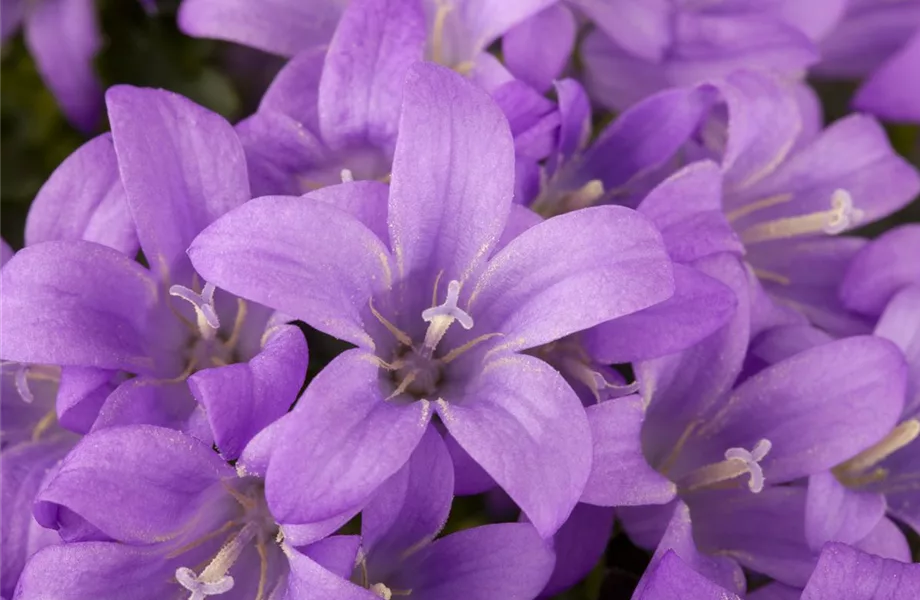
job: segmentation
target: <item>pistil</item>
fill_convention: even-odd
[[[746,474],[750,475],[748,486],[751,492],[758,493],[763,489],[765,479],[760,462],[768,453],[773,445],[766,439],[760,439],[750,452],[743,448],[730,448],[725,453],[725,460],[720,462],[701,467],[680,478],[677,482],[679,488],[683,491],[688,492],[713,486],[719,483],[731,480]]]

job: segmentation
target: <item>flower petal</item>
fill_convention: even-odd
[[[323,139],[334,151],[366,144],[384,149],[391,155],[395,144],[404,85],[409,66],[422,59],[426,37],[424,15],[420,3],[397,0],[353,0],[346,7],[329,47],[319,87],[319,124]]]
[[[50,0],[29,7],[25,25],[25,42],[43,80],[54,95],[68,119],[77,127],[88,134],[98,126],[102,109],[102,88],[93,69],[95,55],[103,43],[93,0]]]
[[[236,477],[233,470],[207,445],[177,431],[148,425],[138,425],[101,430],[85,437],[63,462],[55,475],[37,497],[36,519],[45,527],[61,527],[61,511],[71,511],[109,536],[130,544],[148,544],[176,535],[203,508],[207,493],[220,485],[221,478]]]
[[[614,512],[611,508],[579,503],[563,526],[555,534],[552,541],[556,561],[552,576],[539,597],[553,596],[570,588],[586,577],[598,563],[603,556],[611,535],[614,519]]]
[[[827,542],[837,542],[853,544],[866,537],[885,515],[885,498],[881,494],[851,490],[843,486],[831,472],[822,472],[809,477],[806,511],[806,536],[811,549],[817,552]]]
[[[295,410],[284,418],[280,435],[273,444],[266,474],[266,496],[272,512],[281,524],[308,524],[325,520],[364,504],[381,484],[405,465],[428,427],[430,411],[427,401],[398,405],[385,400],[378,377],[380,368],[373,356],[358,348],[342,353],[320,372],[307,389]]]
[[[591,457],[589,425],[580,401],[558,372],[536,358],[517,354],[506,354],[487,364],[473,381],[468,382],[455,398],[449,395],[436,408],[447,429],[456,440],[514,500],[544,537],[550,536],[563,524],[582,493],[590,471]]]
[[[864,82],[853,100],[853,105],[857,110],[869,112],[888,120],[916,122],[920,121],[920,86],[914,73],[920,61],[920,33],[916,33],[896,54],[891,57]]]
[[[286,0],[266,0],[257,6],[246,0],[185,0],[181,5],[178,16],[179,27],[186,35],[231,41],[283,56],[292,56],[301,50],[324,45],[331,38],[344,7],[344,3],[337,0],[322,0],[303,4]]]
[[[906,600],[920,596],[920,566],[877,557],[841,543],[829,543],[822,551],[817,565],[802,594],[802,600],[823,600],[828,598],[845,597],[862,600]],[[859,589],[858,597],[852,594]]]
[[[167,91],[116,86],[106,92],[106,101],[122,180],[144,254],[154,270],[159,273],[175,268],[177,261],[186,261],[185,252],[196,235],[222,214],[250,199],[250,190],[242,147],[230,124],[223,118],[181,96]]]
[[[304,382],[308,361],[308,350],[303,334],[296,326],[283,326],[269,338],[261,352],[248,362],[199,371],[188,379],[192,394],[205,410],[217,445],[222,455],[229,460],[237,459],[248,442],[262,429],[285,414],[294,403]]]
[[[378,490],[373,499],[362,511],[362,545],[366,552],[369,575],[376,581],[385,581],[386,576],[398,565],[399,559],[431,541],[446,523],[453,497],[453,470],[450,456],[436,428],[429,427],[405,466],[387,480]]]
[[[702,161],[688,165],[654,188],[642,201],[637,209],[642,214],[650,219],[661,232],[669,254],[674,261],[689,262],[720,252],[731,252],[741,255],[745,249],[727,221],[722,210],[722,175],[717,165],[709,161]]]
[[[729,600],[740,600],[739,596],[728,592],[720,586],[691,568],[672,550],[668,550],[656,564],[648,569],[643,577],[645,585],[632,596],[632,600],[670,600],[674,598],[689,598]]]
[[[532,348],[612,319],[632,313],[665,300],[673,294],[672,265],[666,254],[659,234],[647,220],[634,211],[622,207],[603,206],[584,209],[552,218],[529,229],[512,241],[491,259],[470,297],[468,312],[482,321],[486,331],[501,332],[506,336],[507,347],[515,349]]]
[[[650,467],[642,452],[640,433],[645,414],[644,404],[640,396],[629,396],[624,398],[614,399],[591,406],[586,409],[591,430],[594,449],[591,474],[582,496],[582,502],[604,506],[663,504],[674,498],[677,490],[673,483]]]
[[[575,43],[576,23],[574,15],[568,7],[560,3],[551,5],[510,29],[502,38],[502,53],[506,66],[516,77],[539,91],[546,91],[562,73],[568,62]]]
[[[27,363],[85,366],[141,372],[152,367],[148,358],[146,344],[148,313],[159,297],[157,286],[148,271],[131,259],[108,247],[84,241],[52,241],[27,248],[18,252],[2,269],[2,321],[0,325],[4,359]]]
[[[901,288],[912,283],[920,283],[920,263],[910,257],[920,256],[920,225],[908,224],[890,230],[865,246],[853,260],[840,287],[840,298],[848,308],[870,316],[880,315],[896,292]]]
[[[617,364],[655,358],[684,350],[706,338],[724,325],[736,311],[738,302],[735,293],[725,284],[693,268],[675,263],[673,267],[675,286],[675,294],[665,301],[628,315],[601,324],[586,331],[583,339],[587,351],[598,363]]]
[[[554,559],[552,552],[529,523],[503,523],[467,529],[440,539],[406,559],[398,575],[393,578],[393,588],[410,589],[415,600],[501,600],[511,598],[533,598],[537,596],[551,573]]]
[[[402,114],[393,164],[388,221],[391,244],[400,276],[422,273],[431,281],[420,281],[426,298],[438,272],[443,272],[443,281],[465,281],[479,262],[486,258],[503,230],[511,204],[514,184],[514,155],[513,144],[506,118],[488,95],[452,71],[429,64],[419,64],[410,69],[405,88]]]
[[[46,241],[81,239],[109,246],[129,256],[134,256],[139,247],[133,220],[127,206],[111,135],[104,134],[87,142],[62,162],[39,191],[29,210],[25,233],[26,245],[32,245]]]
[[[200,234],[189,249],[189,255],[196,270],[208,281],[236,295],[259,303],[300,319],[328,334],[365,347],[372,347],[373,343],[365,332],[361,317],[374,293],[390,285],[390,257],[382,241],[352,216],[326,202],[306,198],[266,197],[253,200],[217,221]],[[363,187],[343,185],[342,194],[359,193]]]

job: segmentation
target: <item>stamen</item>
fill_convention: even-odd
[[[15,373],[15,386],[22,400],[28,404],[30,404],[34,401],[34,397],[28,385],[29,365],[25,364],[19,366]]]
[[[242,328],[248,311],[248,306],[245,300],[238,298],[237,301],[237,311],[232,331],[230,336],[224,345],[227,350],[234,350],[239,341],[242,332]]]
[[[740,234],[743,243],[749,244],[788,238],[821,232],[832,235],[840,233],[849,228],[860,220],[863,215],[863,211],[854,208],[852,198],[846,190],[838,189],[831,196],[831,210],[807,214],[796,217],[781,218],[751,226]]]
[[[412,345],[412,341],[409,335],[399,329],[377,311],[373,304],[373,298],[369,302],[369,306],[372,313],[377,320],[386,327],[389,332],[401,343],[406,346],[411,347]]]
[[[733,223],[741,218],[760,210],[788,202],[794,198],[792,194],[786,193],[772,196],[755,201],[732,211],[726,212],[726,219],[729,223]]]
[[[186,567],[181,567],[176,570],[176,580],[193,594],[188,600],[203,600],[206,596],[223,594],[233,588],[234,578],[226,574],[239,557],[247,545],[259,531],[260,524],[256,522],[250,522],[245,526],[228,542],[221,549],[200,575],[196,575],[192,570]]]
[[[864,480],[863,476],[867,470],[873,467],[886,458],[912,442],[920,436],[920,422],[916,419],[911,419],[901,423],[896,427],[884,438],[874,445],[834,468],[833,472],[842,483],[856,487]]]
[[[447,298],[443,304],[422,311],[422,317],[429,325],[425,338],[421,354],[427,358],[431,358],[436,347],[454,321],[458,321],[463,328],[468,330],[472,328],[474,324],[471,316],[457,306],[461,284],[456,280],[449,281]]]
[[[772,271],[756,268],[752,268],[753,272],[760,280],[773,282],[782,285],[790,285],[791,281],[788,277]]]
[[[443,364],[448,364],[466,352],[482,342],[492,338],[505,335],[502,333],[489,333],[478,337],[452,350],[438,361]]]
[[[33,442],[38,441],[41,437],[56,421],[57,417],[56,410],[53,409],[46,413],[43,417],[36,425],[33,429],[31,439]]]
[[[213,284],[207,283],[200,295],[183,285],[174,285],[169,288],[169,294],[187,301],[195,308],[198,328],[202,338],[211,339],[219,328],[220,324],[213,302],[213,296],[216,288]]]
[[[725,461],[704,466],[682,477],[678,482],[678,487],[685,491],[691,491],[734,479],[745,474],[749,474],[748,486],[751,492],[758,493],[764,488],[764,477],[762,469],[759,463],[768,453],[773,445],[766,439],[761,439],[750,452],[742,448],[730,448],[725,453]]]
[[[453,10],[453,6],[443,1],[439,0],[432,28],[431,41],[432,39],[432,61],[439,64],[444,64],[443,47],[443,35],[447,16]]]

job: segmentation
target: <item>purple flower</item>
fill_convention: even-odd
[[[391,168],[407,67],[423,58],[426,44],[425,14],[420,3],[385,0],[356,0],[346,8],[326,53],[308,50],[296,55],[274,80],[261,101],[258,112],[237,126],[247,157],[254,195],[283,194],[297,195],[339,182],[343,176],[361,180],[388,179]],[[498,72],[479,82],[488,88],[510,120],[520,161],[535,162],[546,157],[560,121],[554,104],[506,73]]]
[[[198,236],[188,252],[197,270],[217,285],[301,319],[322,331],[359,346],[340,355],[313,380],[295,410],[265,434],[272,441],[266,475],[268,501],[283,523],[316,523],[335,518],[345,509],[355,513],[383,481],[403,466],[436,413],[451,436],[520,506],[544,537],[559,528],[580,495],[591,464],[587,422],[578,398],[557,372],[541,361],[519,353],[665,300],[673,293],[672,267],[654,227],[638,213],[619,207],[600,207],[545,221],[518,236],[520,211],[512,210],[514,153],[506,119],[486,93],[444,68],[421,64],[409,70],[390,187],[376,182],[350,182],[298,198],[271,197],[254,200],[221,219]],[[316,492],[306,497],[299,491],[307,480]]]
[[[851,115],[823,130],[801,91],[766,75],[741,71],[720,82],[658,93],[626,111],[586,149],[574,143],[557,152],[558,159],[547,164],[545,184],[530,206],[544,214],[557,214],[574,207],[615,201],[635,207],[652,186],[672,171],[680,153],[684,160],[716,160],[722,169],[721,209],[737,238],[722,232],[716,240],[741,242],[754,276],[756,330],[802,320],[801,313],[817,325],[838,334],[868,333],[872,328],[865,320],[848,312],[837,297],[837,289],[851,259],[864,243],[861,239],[835,236],[894,212],[909,202],[920,189],[920,178],[915,168],[894,152],[882,127],[865,115]],[[589,114],[575,91],[570,102],[559,102],[567,139],[576,140]],[[665,196],[656,211],[661,214],[680,209]],[[684,235],[672,242],[686,244],[697,238]]]
[[[236,472],[207,445],[179,431],[146,425],[107,428],[86,436],[67,457],[40,492],[35,507],[36,517],[43,525],[57,530],[66,543],[44,549],[31,558],[20,579],[15,598],[51,597],[55,598],[156,599],[181,595],[196,599],[219,595],[230,599],[259,597],[302,598],[306,589],[325,598],[346,599],[371,599],[343,580],[354,564],[359,541],[353,537],[332,537],[308,547],[294,549],[284,538],[265,503],[261,479]]]
[[[795,3],[777,1],[757,2],[744,1],[727,3],[614,0],[576,0],[576,4],[595,21],[597,28],[587,36],[581,48],[586,70],[585,83],[593,98],[608,107],[621,110],[658,91],[672,87],[693,85],[709,79],[723,77],[741,68],[770,70],[795,78],[818,59],[818,51],[806,32],[823,30],[838,17],[841,0],[820,0],[810,3],[811,11],[784,11],[784,6]]]
[[[245,0],[184,0],[179,13],[179,27],[188,35],[228,40],[284,56],[291,57],[304,50],[317,50],[331,39],[337,23],[347,9],[348,0],[321,0],[304,4],[298,0],[271,0],[256,7]],[[395,14],[403,11],[423,9],[428,39],[426,53],[428,59],[461,71],[468,71],[491,43],[516,24],[555,2],[557,0],[512,0],[496,3],[484,0],[388,0],[387,7]]]
[[[216,440],[224,454],[232,459],[258,430],[286,411],[301,386],[306,366],[306,349],[302,335],[295,327],[276,327],[269,321],[270,311],[216,291],[193,271],[184,251],[194,236],[217,216],[250,198],[242,150],[228,122],[183,98],[169,93],[117,86],[107,94],[113,137],[103,136],[86,145],[61,166],[41,192],[26,229],[31,245],[15,255],[2,270],[3,358],[25,363],[58,365],[62,367],[57,406],[62,425],[77,432],[124,422],[149,422],[187,428],[206,440]],[[149,270],[103,242],[132,253],[136,243],[125,225],[123,202],[128,206]],[[67,189],[80,190],[72,207]],[[54,209],[62,207],[69,219],[61,218]]]
[[[636,370],[647,408],[641,431],[641,449],[656,473],[602,466],[594,469],[585,492],[586,501],[599,504],[627,504],[618,512],[630,534],[643,546],[657,543],[665,511],[636,505],[667,502],[664,475],[691,510],[695,539],[703,550],[733,557],[746,566],[784,581],[803,584],[814,560],[805,535],[805,489],[782,485],[826,470],[881,441],[890,432],[902,411],[905,385],[905,365],[898,349],[886,340],[868,336],[838,340],[793,355],[736,384],[744,360],[750,329],[750,301],[745,289],[748,280],[741,266],[724,261],[709,266],[739,293],[739,311],[723,330],[683,353],[637,364]],[[627,435],[594,435],[596,465],[636,464],[637,445],[634,432]],[[623,430],[622,419],[594,420],[592,429],[605,422],[608,433]]]

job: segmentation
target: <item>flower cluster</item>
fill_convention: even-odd
[[[879,119],[920,122],[920,2],[739,0],[183,0],[177,18],[186,34],[232,41],[289,58],[252,115],[235,124],[171,91],[116,85],[103,94],[110,130],[87,142],[56,168],[31,205],[21,251],[2,246],[2,597],[9,599],[500,600],[550,598],[582,583],[600,562],[615,527],[652,556],[632,599],[912,599],[920,597],[920,566],[912,565],[908,536],[920,533],[920,225],[901,225],[871,241],[850,232],[905,208],[920,192],[919,171],[893,149]],[[24,16],[30,47],[71,119],[91,125],[101,116],[90,60],[97,42],[89,1],[40,0],[4,5],[4,35]],[[862,78],[852,113],[826,125],[812,81],[830,77]],[[82,42],[72,47],[54,33],[63,22]],[[456,511],[469,496],[480,503],[474,515]]]

